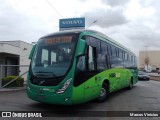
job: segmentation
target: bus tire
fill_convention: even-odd
[[[97,99],[98,102],[104,102],[107,98],[109,95],[109,85],[104,83],[103,84],[101,88],[100,95]]]
[[[133,88],[133,80],[131,79],[128,87],[126,88],[130,90]]]

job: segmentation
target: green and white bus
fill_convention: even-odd
[[[138,80],[138,74],[137,67],[136,58],[135,54],[130,51],[126,48],[110,38],[99,32],[91,30],[84,30],[75,30],[61,31],[56,33],[50,34],[39,39],[36,45],[34,45],[32,49],[30,54],[29,59],[31,59],[31,63],[29,68],[27,84],[27,93],[28,97],[36,101],[53,104],[60,104],[65,105],[78,104],[86,102],[95,99],[99,101],[105,101],[109,94],[120,89],[125,88],[131,88]]]

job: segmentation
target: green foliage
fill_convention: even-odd
[[[8,85],[5,87],[22,87],[24,82],[24,78],[23,77],[19,77],[19,78],[12,82]],[[2,85],[5,85],[6,84],[17,77],[18,76],[6,76],[8,77],[4,77],[2,80]]]

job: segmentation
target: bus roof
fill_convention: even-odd
[[[92,35],[100,37],[106,40],[105,43],[107,40],[113,44],[117,45],[118,46],[128,52],[134,55],[135,57],[136,55],[127,48],[116,41],[109,37],[104,34],[94,30],[80,29],[72,29],[74,30],[69,30],[61,31],[49,34],[42,37],[41,38],[49,37],[50,36],[57,35],[66,34],[77,33],[81,34],[81,33],[85,35]]]

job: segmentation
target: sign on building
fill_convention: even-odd
[[[60,31],[63,30],[78,29],[84,29],[85,27],[85,18],[70,18],[66,19],[60,19],[59,22],[59,29]]]

